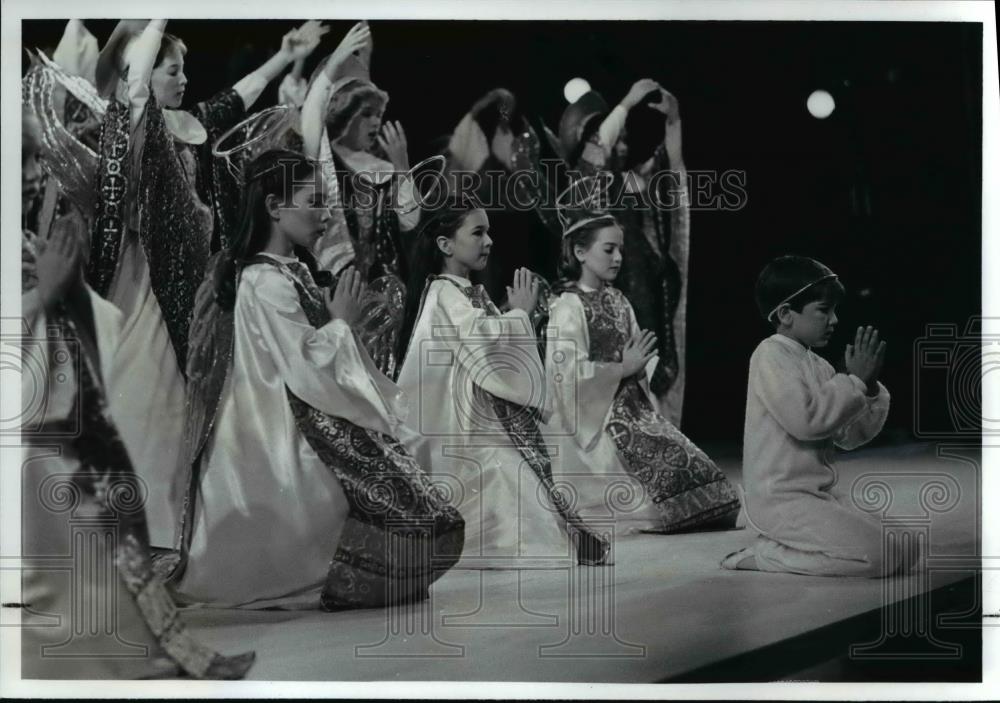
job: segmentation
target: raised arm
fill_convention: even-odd
[[[262,65],[236,83],[233,88],[241,97],[247,110],[254,104],[268,84],[275,79],[291,64],[295,63],[300,66],[318,45],[322,37],[329,29],[316,20],[310,20],[299,27],[290,31],[284,35],[279,51]]]
[[[128,66],[127,82],[130,107],[130,126],[133,131],[141,119],[150,95],[150,82],[156,59],[167,22],[164,18],[150,21],[135,41],[124,49],[125,53],[124,59]]]
[[[362,49],[370,40],[370,30],[365,23],[358,23],[352,27],[338,46],[326,60],[323,67],[310,87],[301,111],[302,131],[305,155],[316,160],[320,155],[320,148],[325,126],[325,114],[330,98],[337,69],[351,54]]]

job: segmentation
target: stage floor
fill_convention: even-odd
[[[843,579],[726,571],[718,566],[721,557],[753,541],[749,530],[664,536],[640,534],[620,540],[614,566],[496,571],[452,570],[433,586],[431,600],[399,608],[331,613],[199,609],[185,611],[184,618],[196,636],[225,654],[254,649],[258,657],[249,679],[284,681],[466,680],[473,681],[652,682],[668,680],[731,680],[736,670],[731,665],[757,652],[781,658],[783,643],[791,649],[786,676],[793,677],[812,663],[793,661],[806,636],[822,642],[821,658],[891,656],[900,634],[931,658],[952,656],[939,631],[928,639],[925,623],[935,614],[954,611],[953,625],[979,625],[978,603],[971,594],[959,603],[939,597],[951,586],[977,575],[980,448],[914,445],[857,451],[843,456],[838,466],[842,486],[866,487],[870,500],[892,499],[883,509],[884,519],[930,539],[928,567],[910,576],[883,580]],[[729,476],[739,482],[739,459],[723,450],[712,453]],[[837,626],[858,621],[868,616],[867,629]],[[850,653],[850,645],[872,645]],[[884,624],[870,635],[872,621]],[[761,672],[763,678],[785,678]]]

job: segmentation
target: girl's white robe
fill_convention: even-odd
[[[437,279],[430,283],[397,380],[410,403],[404,444],[436,482],[443,483],[466,522],[464,553],[456,568],[516,568],[537,565],[571,565],[577,562],[562,520],[549,501],[547,493],[489,407],[475,401],[473,385],[519,405],[540,408],[544,400],[544,373],[529,315],[516,309],[499,316],[488,316],[449,281]],[[463,288],[473,285],[465,278],[448,276]]]
[[[294,285],[273,265],[258,263],[242,270],[234,312],[234,346],[232,367],[223,390],[214,427],[205,445],[187,567],[177,588],[185,602],[225,606],[303,608],[319,607],[319,595],[350,508],[340,483],[298,429],[285,388],[316,409],[367,428],[394,435],[405,409],[399,390],[375,369],[369,357],[359,348],[347,323],[336,318],[317,330],[308,322]],[[270,254],[275,259],[288,262],[295,260]]]

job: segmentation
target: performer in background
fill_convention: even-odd
[[[399,361],[393,353],[397,343],[406,274],[405,254],[410,246],[401,235],[413,231],[422,215],[414,194],[406,137],[400,122],[382,122],[389,96],[370,81],[371,31],[364,21],[352,27],[336,50],[315,71],[301,114],[304,154],[322,162],[329,200],[335,212],[325,235],[318,242],[315,253],[320,266],[336,275],[351,264],[369,285],[370,304],[386,316],[383,335],[364,335],[364,341],[382,371],[394,378]]]
[[[681,124],[677,99],[650,78],[637,81],[619,105],[610,111],[601,95],[591,90],[565,109],[560,122],[558,141],[550,136],[550,141],[571,170],[585,176],[606,173],[613,177],[609,199],[616,204],[615,215],[624,230],[625,243],[622,270],[616,282],[632,306],[640,326],[656,333],[659,360],[650,383],[651,391],[658,401],[660,412],[678,428],[681,423],[684,388],[684,362],[689,231],[689,208],[685,169],[681,148]],[[655,140],[626,140],[625,124],[651,120],[650,113],[662,115],[662,128]]]
[[[488,215],[472,201],[459,200],[439,209],[421,226],[414,258],[401,336],[399,384],[409,398],[409,448],[434,477],[451,486],[467,526],[462,568],[517,568],[549,559],[563,565],[568,557],[584,564],[602,564],[607,560],[609,543],[584,524],[554,485],[549,456],[537,423],[544,396],[544,375],[529,315],[537,303],[538,285],[527,268],[517,270],[508,293],[511,311],[501,314],[481,285],[474,285],[470,277],[485,269],[493,246]]]
[[[22,261],[22,314],[29,333],[22,341],[22,397],[26,402],[22,435],[26,444],[22,473],[22,552],[21,675],[26,679],[166,678],[184,675],[201,678],[242,678],[255,659],[252,652],[224,658],[196,641],[188,634],[165,587],[152,568],[142,500],[146,489],[136,474],[115,423],[113,360],[121,329],[122,313],[87,287],[82,276],[87,254],[87,231],[78,218],[57,219],[48,239],[38,240],[26,232],[22,241],[31,242]],[[25,111],[22,123],[22,207],[37,195],[39,127],[32,113]],[[51,568],[60,561],[74,568]]]
[[[364,291],[362,276],[349,266],[330,295],[331,274],[318,269],[310,251],[326,228],[330,215],[316,164],[293,152],[273,150],[258,156],[248,167],[242,225],[232,250],[218,254],[198,296],[188,368],[189,410],[184,459],[190,468],[184,514],[181,560],[172,577],[180,601],[225,606],[341,609],[374,606],[426,597],[429,584],[458,560],[463,542],[463,520],[398,441],[405,406],[399,389],[380,372],[352,333]]]
[[[624,533],[636,530],[671,532],[733,527],[740,507],[735,489],[709,457],[657,411],[647,383],[656,365],[656,336],[640,328],[628,299],[614,286],[626,254],[623,230],[612,215],[588,207],[577,200],[561,210],[565,228],[559,297],[552,304],[547,331],[546,370],[552,414],[546,427],[550,436],[570,439],[561,443],[557,475],[573,484],[579,496],[582,517],[614,518]],[[634,500],[621,499],[633,494]]]

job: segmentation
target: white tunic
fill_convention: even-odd
[[[546,437],[559,444],[559,461],[553,461],[554,473],[572,486],[578,500],[577,508],[583,519],[596,525],[600,522],[614,521],[616,536],[658,526],[658,516],[641,483],[627,472],[620,460],[613,439],[605,430],[614,398],[622,378],[622,363],[591,361],[589,331],[582,302],[576,294],[562,293],[551,306],[547,330],[546,371],[550,415],[545,426]],[[657,360],[654,356],[647,366],[647,372],[654,368]],[[632,314],[633,333],[639,328]],[[648,395],[648,378],[641,384]]]
[[[377,371],[368,356],[360,350],[347,323],[336,318],[317,330],[308,322],[294,285],[274,265],[257,263],[242,270],[234,312],[233,362],[204,453],[188,563],[177,588],[183,601],[225,606],[318,608],[320,592],[350,508],[339,481],[298,430],[285,387],[314,408],[367,428],[395,435],[405,409],[399,390]],[[279,261],[295,261],[270,254]]]
[[[443,483],[466,522],[466,539],[462,558],[455,568],[515,568],[536,565],[576,563],[561,517],[555,510],[541,484],[499,422],[493,409],[475,401],[474,385],[517,405],[538,408],[543,402],[544,373],[528,315],[517,308],[501,316],[486,316],[451,282],[438,279],[430,284],[397,380],[410,402],[405,445],[436,481]],[[473,285],[466,278],[447,276],[464,288]]]
[[[853,449],[871,440],[881,429],[889,410],[889,392],[880,383],[878,396],[866,397],[866,384],[856,376],[837,373],[829,363],[793,339],[777,333],[761,342],[751,357],[744,434],[743,469],[748,526],[762,535],[753,549],[760,570],[827,575],[878,575],[884,568],[881,529],[877,521],[851,504],[851,498],[838,487],[832,462],[836,448]]]

